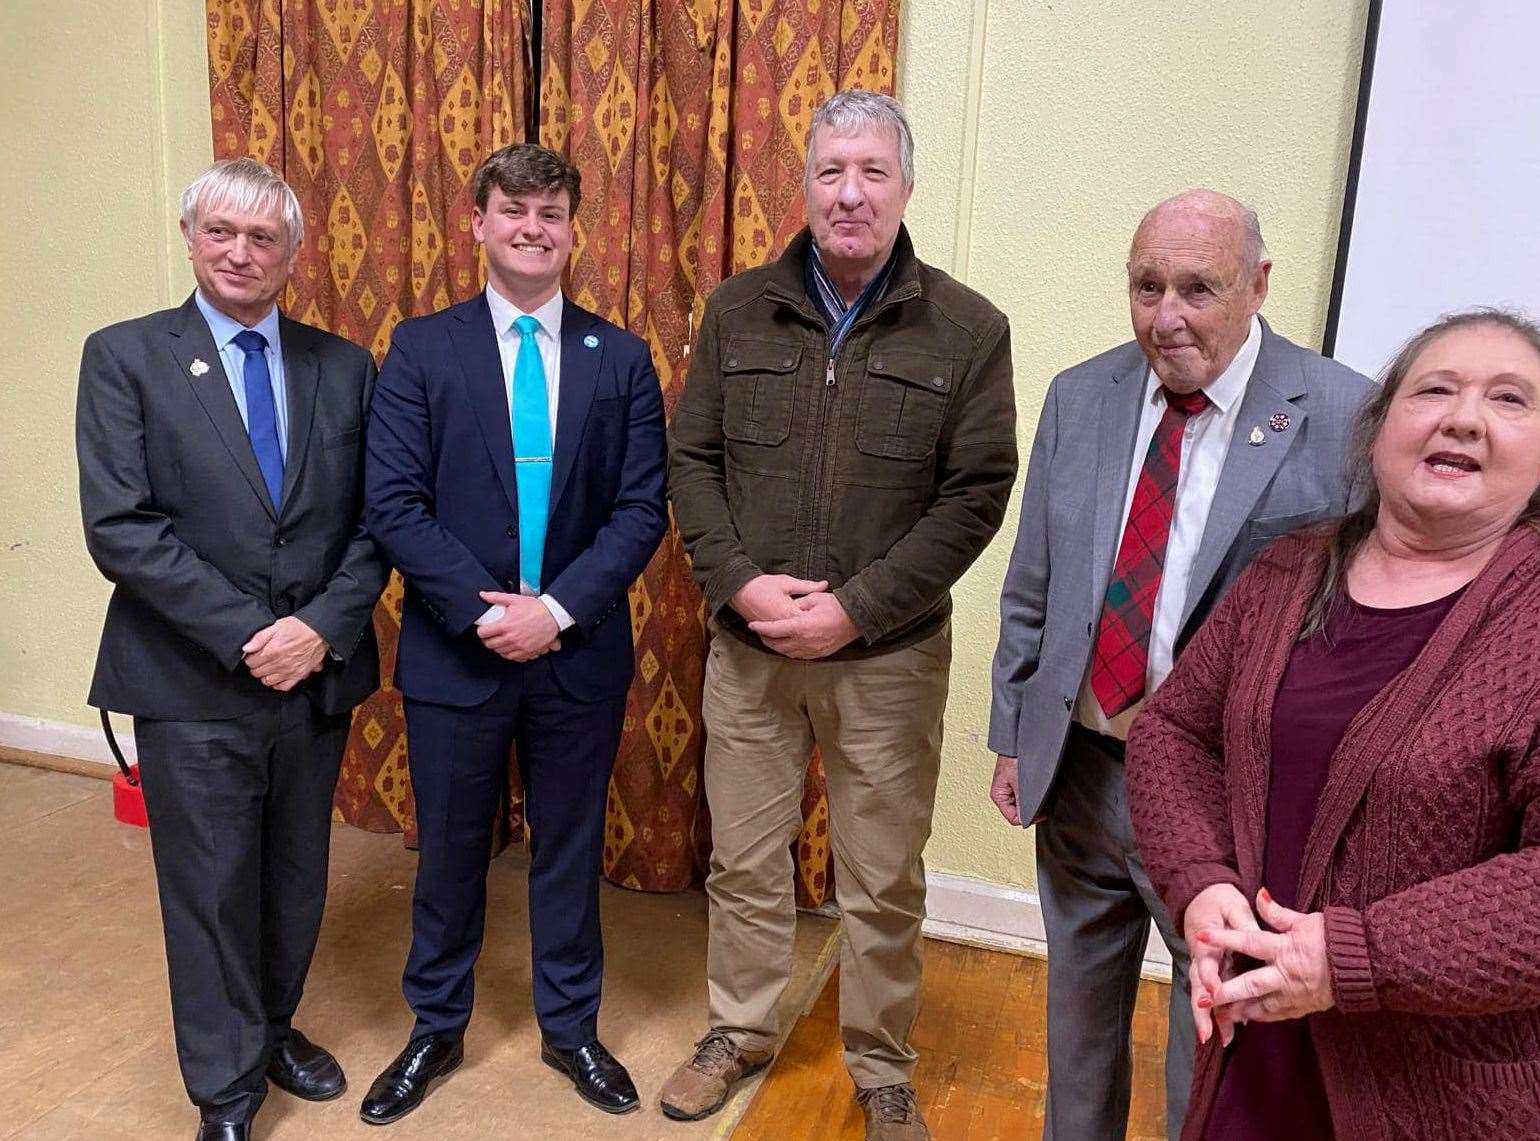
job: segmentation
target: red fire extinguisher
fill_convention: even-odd
[[[115,818],[121,822],[140,827],[148,827],[147,812],[140,777],[139,766],[128,764],[117,742],[111,725],[108,711],[104,709],[99,712],[107,742],[120,770],[113,778]]]

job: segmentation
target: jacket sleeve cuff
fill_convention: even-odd
[[[728,606],[732,598],[740,589],[762,573],[758,567],[744,554],[730,559],[709,576],[703,586],[707,604],[709,616],[715,616],[724,608]]]
[[[853,579],[832,591],[867,645],[874,644],[887,634],[891,628],[870,606],[867,592]]]
[[[1355,909],[1330,905],[1324,912],[1326,950],[1336,1008],[1345,1013],[1364,1013],[1379,1010],[1380,1002],[1374,986],[1367,935],[1362,912]]]

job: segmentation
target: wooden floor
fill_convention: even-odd
[[[912,1039],[920,1058],[915,1080],[919,1101],[935,1141],[1023,1141],[1038,1138],[1041,1129],[1045,1075],[1046,963],[1041,960],[934,941],[926,942],[921,1013]],[[838,1021],[838,977],[836,972],[809,1013],[798,1023],[732,1137],[732,1141],[783,1141],[787,1138],[862,1141],[863,1117],[842,1061]],[[1145,980],[1141,985],[1134,1021],[1135,1077],[1128,1138],[1149,1141],[1165,1137],[1162,1065],[1169,987]]]
[[[358,1103],[372,1079],[403,1045],[412,1024],[398,982],[407,947],[414,858],[397,836],[370,834],[338,825],[333,837],[330,895],[320,945],[297,1023],[337,1053],[348,1073],[349,1091],[336,1101],[313,1106],[273,1090],[257,1116],[254,1141],[704,1141],[733,1123],[728,1112],[692,1128],[667,1119],[656,1106],[658,1088],[706,1027],[706,899],[701,891],[649,896],[605,885],[603,894],[606,975],[600,1034],[629,1067],[645,1100],[642,1110],[617,1120],[579,1102],[569,1083],[540,1063],[538,1032],[531,1015],[524,850],[514,848],[492,862],[487,947],[478,966],[477,1011],[466,1038],[466,1064],[432,1093],[420,1110],[384,1131],[358,1121]],[[0,1141],[186,1141],[196,1130],[196,1115],[182,1088],[172,1039],[164,955],[147,832],[113,821],[111,787],[92,764],[84,776],[0,762],[0,876],[9,897],[0,929]],[[827,917],[800,915],[785,1018],[788,1023],[818,994],[837,925]],[[39,761],[13,752],[0,760]]]

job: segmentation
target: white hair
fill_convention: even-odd
[[[201,217],[214,210],[225,209],[244,214],[278,216],[284,226],[288,241],[288,252],[292,256],[302,243],[304,232],[304,218],[298,199],[287,183],[266,165],[254,159],[244,157],[216,161],[193,180],[182,193],[180,200],[180,219],[189,231],[195,230]]]
[[[859,89],[848,89],[835,94],[815,110],[807,133],[805,181],[810,181],[813,176],[813,140],[819,128],[826,128],[838,135],[847,136],[868,128],[891,129],[898,142],[901,178],[905,186],[913,186],[915,177],[913,133],[902,106],[890,96]]]

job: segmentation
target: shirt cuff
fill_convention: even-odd
[[[559,631],[565,631],[575,625],[574,620],[564,608],[550,594],[542,594],[538,596],[540,602],[544,605],[558,625]]]

